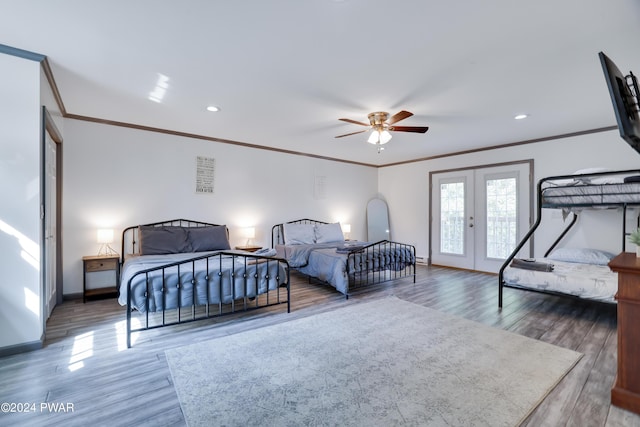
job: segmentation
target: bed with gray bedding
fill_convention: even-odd
[[[180,219],[129,227],[123,231],[122,248],[122,264],[118,302],[127,308],[127,346],[131,347],[131,334],[138,331],[219,316],[226,314],[285,303],[290,312],[289,267],[285,260],[274,257],[262,256],[247,252],[230,250],[227,226]],[[135,313],[140,327],[132,328],[132,317]]]
[[[345,240],[339,224],[306,219],[275,225],[272,229],[272,245],[276,250],[277,256],[286,260],[290,267],[308,276],[329,284],[348,298],[350,290],[357,286],[379,283],[397,278],[412,277],[415,284],[415,248],[411,245],[386,240],[378,242],[362,242]]]

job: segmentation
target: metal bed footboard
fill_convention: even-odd
[[[268,257],[232,252],[218,252],[139,271],[127,281],[127,347],[131,348],[131,334],[136,332],[185,323],[286,303],[288,314],[290,310],[290,277],[288,261],[278,258]],[[145,291],[144,310],[137,309],[132,297],[133,293],[132,284],[138,276],[144,276]],[[139,327],[132,327],[132,315],[134,311],[139,311],[144,320]],[[167,296],[172,291],[177,301],[176,307],[169,306]],[[229,280],[231,295],[225,298],[225,280]],[[150,298],[161,301],[160,307],[153,307]],[[198,298],[202,299],[203,287],[206,297],[206,303],[202,304],[198,303]],[[160,275],[162,285],[152,284]],[[261,280],[266,282],[266,290],[260,288]],[[237,292],[238,280],[242,283],[240,292]],[[192,301],[187,305],[183,305],[182,300]],[[177,272],[177,283],[168,283],[174,280]],[[277,274],[270,274],[275,267]],[[217,291],[212,294],[213,285]],[[168,269],[174,272],[170,276]]]
[[[416,263],[415,246],[392,241],[384,240],[366,246],[356,251],[350,252],[347,259],[347,272],[349,280],[349,288],[346,293],[347,299],[349,295],[349,290],[353,286],[370,285],[407,277],[413,277],[413,283],[416,283]]]

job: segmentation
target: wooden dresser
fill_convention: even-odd
[[[616,297],[618,302],[617,313],[618,359],[617,376],[611,392],[611,403],[627,410],[640,414],[640,260],[635,253],[623,252],[610,261],[609,266],[613,271],[618,273],[618,290]]]

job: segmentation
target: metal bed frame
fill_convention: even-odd
[[[216,251],[209,254],[200,255],[183,261],[169,263],[137,272],[125,283],[120,283],[120,286],[127,286],[127,309],[126,322],[127,348],[131,348],[131,333],[218,317],[235,313],[268,307],[286,303],[288,313],[290,313],[290,270],[286,260],[272,257],[266,257],[239,251]],[[195,270],[196,261],[205,263],[207,272],[211,268],[218,266],[218,276],[222,275],[222,262],[233,258],[230,274],[232,278],[236,276],[235,266],[238,260],[243,267],[244,291],[242,296],[238,298],[233,297],[230,303],[222,302],[222,296],[217,303],[209,303],[209,286],[207,286],[207,304],[203,305],[192,304],[166,310],[166,300],[165,269],[177,268],[179,278],[177,288],[179,302],[183,286],[180,271],[182,266]],[[132,328],[132,313],[135,309],[132,304],[132,291],[131,286],[133,279],[141,275],[145,275],[146,286],[145,297],[151,293],[149,276],[156,271],[162,271],[162,309],[154,312],[149,312],[149,298],[145,299],[144,321],[141,327]],[[128,227],[122,231],[121,264],[125,263],[125,254],[139,255],[139,225]],[[246,297],[249,278],[258,279],[260,265],[264,265],[266,271],[265,280],[276,281],[273,291],[268,285],[266,293],[258,294],[257,285],[255,291],[257,297]],[[216,226],[218,224],[182,219],[176,219],[142,225],[158,227],[167,226],[194,227]],[[278,263],[278,272],[284,266],[285,277],[269,277],[269,263]],[[191,286],[192,301],[195,301],[195,286]],[[222,295],[222,280],[219,280],[219,295]],[[190,282],[195,285],[195,278]],[[235,290],[233,284],[230,289]],[[206,280],[210,279],[207,273]]]
[[[499,286],[498,305],[501,309],[503,305],[503,287],[510,287],[516,289],[566,296],[570,295],[559,292],[541,290],[516,286],[511,286],[504,281],[504,272],[518,253],[532,237],[534,233],[541,223],[543,208],[552,209],[569,209],[573,208],[588,209],[595,206],[600,207],[622,208],[622,223],[621,250],[626,251],[626,238],[629,234],[626,229],[627,219],[627,209],[632,206],[640,206],[640,202],[620,201],[616,202],[608,201],[600,204],[588,203],[582,201],[575,203],[545,201],[544,190],[552,187],[551,182],[556,181],[595,178],[616,175],[640,175],[640,169],[633,170],[599,172],[576,175],[566,175],[547,177],[540,179],[536,187],[537,195],[537,201],[536,220],[529,230],[500,268],[498,276]],[[544,257],[549,255],[577,222],[579,213],[572,209],[572,219],[557,238],[545,252]],[[621,194],[604,190],[602,194],[604,197]],[[601,186],[606,189],[607,184],[591,184]],[[637,220],[640,227],[640,216]],[[587,186],[590,184],[583,184],[580,186]],[[637,196],[638,193],[631,193]]]
[[[382,240],[347,253],[347,263],[348,287],[344,296],[349,299],[349,290],[358,287],[377,284],[407,277],[412,277],[414,285],[416,281],[416,265],[415,246],[387,240]],[[275,248],[278,244],[284,244],[284,223],[273,225],[271,247]],[[286,224],[330,224],[326,222],[306,218],[287,222]],[[408,251],[411,255],[412,262],[407,262],[399,257],[396,253]],[[387,259],[381,255],[391,253],[391,257]],[[308,275],[309,279],[322,280]],[[349,267],[358,265],[355,271]]]

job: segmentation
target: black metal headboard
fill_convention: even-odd
[[[275,245],[280,244],[284,244],[284,224],[328,224],[328,222],[310,219],[305,218],[291,221],[285,223],[277,224],[272,227],[272,236],[271,247],[275,249]]]
[[[218,226],[220,224],[216,224],[193,220],[183,219],[174,219],[159,222],[130,226],[124,229],[122,233],[121,262],[125,261],[125,255],[138,254],[140,250],[136,243],[139,241],[139,226],[149,226],[158,227],[167,226],[190,227]]]

